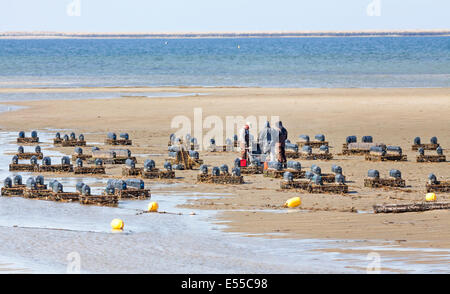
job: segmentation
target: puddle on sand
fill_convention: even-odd
[[[27,274],[32,273],[32,272],[16,259],[12,261],[8,258],[0,255],[0,274],[11,274],[15,273],[20,274]]]
[[[201,93],[191,93],[169,92],[126,92],[122,91],[112,92],[97,92],[99,91],[91,92],[87,91],[79,92],[18,92],[0,93],[0,102],[30,101],[45,100],[71,100],[94,99],[106,99],[129,98],[171,98],[195,96],[203,96],[209,94]]]
[[[190,199],[197,197],[223,197],[230,194],[171,191],[172,184],[155,184],[152,190],[152,201],[157,201],[161,211],[166,211],[171,213],[138,213],[146,210],[149,201],[120,201],[117,208],[89,206],[83,206],[77,203],[59,203],[48,201],[31,200],[18,197],[0,197],[0,250],[7,260],[17,261],[13,267],[24,268],[33,272],[66,272],[68,254],[75,252],[80,254],[82,272],[103,273],[303,273],[348,273],[361,272],[360,269],[348,268],[349,264],[345,257],[352,257],[352,266],[364,268],[368,265],[367,256],[313,251],[317,249],[330,249],[339,247],[339,242],[325,240],[305,239],[301,240],[260,238],[257,236],[249,238],[242,234],[222,232],[227,223],[217,223],[215,219],[216,211],[196,210],[176,207]],[[17,133],[0,132],[0,180],[12,174],[7,169],[12,157],[3,153],[18,150],[15,141]],[[98,194],[108,179],[61,177],[57,177],[64,185],[65,191],[75,191],[75,182],[80,181],[93,185],[92,192]],[[390,263],[386,259],[382,267],[394,266],[404,270],[421,271],[432,270],[434,265],[419,267],[402,262]],[[63,154],[53,151],[46,150],[54,134],[39,132],[44,153],[58,158]],[[125,223],[124,233],[111,233],[110,223],[113,218],[122,218]],[[19,173],[26,180],[28,173]],[[189,215],[192,211],[197,215]]]
[[[340,249],[348,251],[342,256],[346,259],[353,255],[356,259],[362,253],[353,253],[350,251],[361,251],[378,254],[381,267],[386,267],[391,269],[391,270],[410,273],[449,273],[450,271],[448,264],[450,263],[450,250],[446,249],[432,248],[417,248],[399,247],[395,245],[373,246],[356,246],[352,243],[347,242],[340,247]],[[371,259],[372,262],[375,259]]]
[[[20,106],[4,105],[0,104],[0,112],[6,112],[19,110],[25,108],[25,107]]]

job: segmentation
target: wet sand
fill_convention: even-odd
[[[401,247],[439,248],[450,249],[449,210],[399,214],[371,214],[372,205],[384,203],[407,203],[424,200],[426,178],[432,171],[440,179],[450,179],[450,163],[415,163],[416,152],[410,150],[413,138],[419,135],[425,143],[433,136],[437,136],[447,158],[450,154],[447,148],[450,144],[450,89],[293,89],[168,87],[164,88],[95,88],[66,89],[62,91],[110,91],[202,93],[207,95],[187,97],[144,98],[140,97],[94,100],[62,100],[0,103],[4,105],[20,105],[28,108],[0,114],[0,130],[17,131],[22,130],[65,129],[84,134],[88,142],[103,142],[107,131],[128,132],[134,144],[130,149],[133,153],[156,154],[161,156],[151,156],[160,167],[166,158],[168,135],[176,131],[170,124],[173,117],[184,114],[193,120],[193,109],[199,107],[203,109],[203,118],[209,115],[216,115],[224,119],[228,115],[245,117],[252,115],[279,116],[289,132],[289,139],[294,143],[299,134],[324,134],[332,147],[331,151],[335,157],[332,161],[312,161],[300,160],[304,169],[308,169],[313,164],[318,164],[324,172],[330,172],[331,164],[341,165],[349,183],[351,193],[347,195],[305,194],[297,192],[283,192],[279,190],[279,180],[265,178],[261,175],[245,176],[246,185],[218,186],[203,184],[179,189],[203,192],[228,193],[233,195],[215,199],[195,199],[182,206],[198,209],[216,210],[220,211],[217,221],[226,221],[228,231],[250,234],[281,233],[273,238],[307,238],[357,240],[368,242],[372,240]],[[358,156],[340,156],[342,143],[348,135],[372,135],[375,142],[401,146],[408,158],[408,162],[368,162]],[[378,169],[385,177],[391,168],[400,169],[408,187],[400,190],[369,189],[363,186],[363,179],[370,168]],[[219,153],[201,152],[200,156],[207,164],[218,165],[225,163],[231,166],[238,153]],[[302,199],[301,208],[288,213],[281,213],[284,200],[299,195]],[[176,171],[178,178],[174,182],[195,184],[197,171]],[[440,201],[450,201],[450,193],[437,193]],[[120,168],[108,168],[108,176],[118,176]],[[25,91],[36,92],[61,90],[43,88]],[[62,153],[71,154],[74,148],[58,148]],[[22,91],[26,89],[1,89],[0,92]],[[145,157],[138,157],[138,165],[144,161]]]

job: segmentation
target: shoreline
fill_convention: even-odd
[[[265,89],[272,90],[276,89],[285,90],[304,90],[321,91],[334,90],[338,91],[367,90],[400,90],[404,89],[419,90],[431,90],[450,89],[450,87],[351,87],[347,88],[343,87],[336,88],[330,87],[286,87],[244,86],[186,86],[180,85],[178,86],[83,86],[75,87],[71,86],[67,87],[58,87],[54,86],[44,87],[4,87],[0,86],[0,93],[20,93],[35,92],[39,93],[52,92],[60,93],[67,92],[115,92],[119,91],[124,92],[161,92],[163,91],[172,92],[176,89],[181,91],[186,90],[233,89]]]

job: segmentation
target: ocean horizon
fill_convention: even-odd
[[[137,39],[0,39],[0,88],[83,87],[140,87],[181,86],[204,87],[268,87],[291,88],[443,88],[450,87],[450,36],[378,37],[337,37],[265,38]]]

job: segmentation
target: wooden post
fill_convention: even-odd
[[[450,202],[420,202],[422,203],[398,204],[386,204],[374,205],[373,208],[375,213],[393,213],[414,212],[425,211],[429,210],[442,209],[450,209]]]

